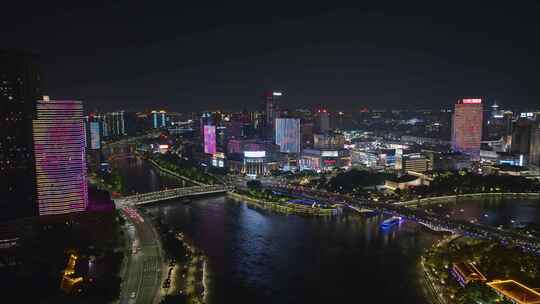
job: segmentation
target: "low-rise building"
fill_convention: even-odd
[[[487,285],[493,289],[499,294],[510,301],[517,304],[540,304],[540,294],[539,292],[520,283],[516,281],[512,280],[499,280],[487,283]]]
[[[486,277],[482,274],[474,264],[469,262],[461,262],[457,263],[453,263],[452,266],[451,273],[461,286],[464,286],[472,282],[479,282],[483,283],[487,281]]]

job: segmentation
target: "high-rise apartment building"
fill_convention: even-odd
[[[86,169],[85,140],[83,114],[83,106],[81,101],[49,101],[37,101],[37,116],[33,123],[33,131],[38,210],[39,216],[65,214],[84,211],[88,204],[88,195]]]
[[[300,119],[294,118],[277,118],[275,121],[276,126],[275,129],[275,142],[280,148],[280,152],[287,153],[300,153],[301,145]]]
[[[36,101],[41,97],[40,82],[40,76],[37,64],[37,58],[32,55],[16,51],[6,51],[0,50],[0,190],[0,220],[12,219],[36,215],[35,198],[35,187],[34,158],[32,138],[32,121],[35,116]]]
[[[470,155],[473,160],[480,160],[480,148],[482,136],[483,114],[483,108],[482,99],[478,98],[459,99],[455,105],[452,129],[452,146],[454,150]]]

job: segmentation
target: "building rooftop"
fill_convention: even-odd
[[[540,303],[540,293],[516,281],[512,280],[506,280],[502,281],[494,281],[486,284],[498,292],[502,294],[516,303],[521,304],[535,304]]]
[[[486,277],[477,269],[475,265],[471,263],[460,262],[458,263],[454,263],[454,269],[459,272],[462,277],[468,281],[487,281]]]

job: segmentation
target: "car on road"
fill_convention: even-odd
[[[135,297],[136,299],[136,292],[132,292],[130,296],[130,298],[134,299]]]

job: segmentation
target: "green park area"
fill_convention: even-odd
[[[179,304],[187,303],[192,304],[197,304],[204,303],[205,286],[204,283],[204,269],[206,261],[206,257],[203,252],[190,242],[182,233],[172,230],[171,227],[163,223],[160,217],[155,217],[154,222],[161,236],[162,244],[169,262],[168,274],[166,273],[162,288],[166,294],[160,304],[172,303]]]
[[[540,286],[540,256],[523,252],[516,248],[509,248],[499,243],[465,237],[460,237],[455,239],[443,241],[430,248],[423,256],[425,269],[433,276],[447,299],[452,299],[451,303],[507,303],[492,289],[482,282],[473,282],[461,287],[451,273],[453,263],[473,263],[480,272],[486,277],[488,281],[513,279],[531,287]]]
[[[402,192],[402,195],[409,194],[414,195],[433,196],[437,196],[461,194],[482,193],[532,193],[540,191],[540,182],[536,179],[531,179],[520,176],[502,175],[482,175],[464,171],[443,171],[433,173],[433,179],[428,186],[421,186]]]
[[[118,170],[113,169],[109,172],[107,171],[103,171],[91,172],[89,175],[89,180],[90,184],[96,186],[98,189],[107,191],[113,195],[118,195],[122,194],[123,190],[122,177]]]
[[[146,153],[145,157],[155,162],[159,166],[180,176],[184,177],[188,179],[196,182],[210,185],[219,183],[219,181],[213,176],[204,172],[199,168],[190,163],[185,162],[176,155],[174,154],[156,154]]]

